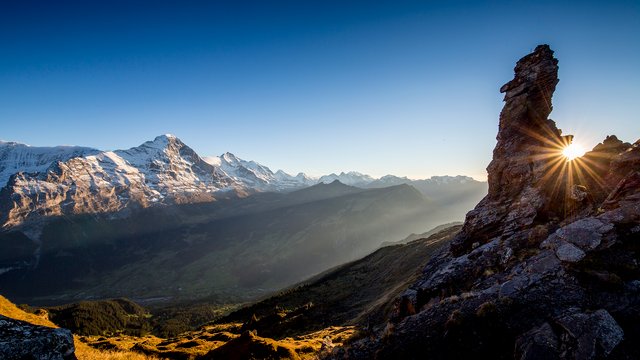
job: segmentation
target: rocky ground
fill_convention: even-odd
[[[640,359],[640,223],[640,140],[634,144],[624,143],[612,136],[581,158],[570,161],[562,156],[562,149],[573,140],[571,136],[563,136],[549,116],[552,109],[551,99],[557,83],[558,63],[548,45],[542,45],[516,63],[514,79],[500,88],[505,97],[493,160],[489,166],[489,193],[467,217],[462,229],[449,247],[429,261],[421,277],[396,302],[396,311],[386,328],[371,339],[365,339],[333,353],[330,357],[355,359],[416,358],[451,359],[467,358],[518,359],[595,359],[599,358]]]

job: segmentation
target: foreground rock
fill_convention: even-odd
[[[365,339],[345,349],[337,349],[331,356],[339,358],[434,358],[553,359],[640,358],[640,266],[640,141],[632,145],[611,136],[580,159],[568,161],[561,154],[562,148],[572,141],[572,136],[563,136],[553,121],[547,118],[551,111],[551,98],[557,82],[558,63],[548,45],[541,45],[517,63],[514,79],[502,87],[505,97],[493,160],[489,166],[489,194],[467,216],[464,226],[449,248],[430,260],[419,280],[397,300],[395,314],[385,329],[372,339]]]
[[[36,359],[41,360],[76,359],[74,352],[74,340],[70,331],[66,329],[38,326],[22,321],[16,320],[0,315],[0,359],[10,360],[13,359]]]

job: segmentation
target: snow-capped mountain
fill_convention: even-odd
[[[290,175],[279,169],[275,174],[267,167],[254,161],[247,161],[239,158],[229,152],[216,157],[205,157],[204,160],[210,164],[221,169],[227,175],[235,181],[247,188],[259,191],[285,191],[313,185],[317,182],[303,173],[300,173],[296,176]]]
[[[289,187],[294,188],[306,187],[314,185],[318,183],[318,179],[307,176],[305,173],[299,172],[295,177],[281,170],[278,170],[274,175],[278,182],[282,184],[288,184]]]
[[[400,177],[393,175],[386,175],[382,177],[374,180],[367,184],[367,188],[379,188],[404,184],[411,184],[412,180],[411,180],[406,177]]]
[[[58,161],[65,161],[74,157],[96,154],[99,150],[87,147],[69,146],[45,147],[35,147],[15,142],[8,142],[0,141],[0,187],[5,186],[10,176],[18,172],[35,173],[46,172],[49,166]]]
[[[446,175],[442,176],[433,176],[427,179],[412,180],[405,177],[400,177],[392,175],[387,175],[372,181],[365,186],[368,188],[378,188],[398,185],[403,184],[409,184],[418,188],[428,186],[432,187],[442,185],[440,186],[451,185],[461,185],[473,183],[481,183],[476,180],[467,176],[450,176]]]
[[[471,177],[458,175],[459,176],[450,176],[444,175],[446,176],[434,176],[428,179],[423,180],[421,181],[429,182],[433,184],[445,185],[452,184],[464,184],[477,181]]]
[[[175,136],[166,134],[127,150],[104,151],[82,147],[33,147],[18,143],[0,142],[0,221],[4,228],[18,225],[37,214],[45,216],[90,213],[114,213],[130,207],[146,207],[156,204],[187,203],[210,201],[231,195],[243,196],[254,192],[269,191],[286,191],[313,185],[316,181],[301,173],[294,177],[281,171],[274,173],[267,167],[252,161],[245,161],[228,152],[218,157],[201,158],[198,154]]]
[[[37,161],[23,162],[34,166],[25,167],[21,165],[7,164],[6,169],[19,169],[8,178],[6,185],[0,192],[0,214],[4,227],[18,225],[35,214],[52,215],[116,212],[128,207],[147,207],[155,203],[174,203],[212,201],[221,193],[243,191],[243,186],[219,169],[205,162],[190,148],[173,135],[163,135],[130,150],[102,151],[82,148],[73,152],[62,152],[66,157],[60,157],[58,148],[31,148],[34,154],[47,154],[48,149],[55,149],[51,154],[39,156]],[[9,163],[17,157],[11,152],[7,152],[7,156],[0,159],[0,163]]]
[[[365,174],[354,172],[325,175],[318,179],[312,178],[302,173],[293,176],[281,170],[274,172],[267,167],[256,162],[243,160],[228,152],[218,156],[202,158],[192,149],[175,136],[166,134],[127,150],[103,151],[86,147],[34,147],[13,142],[0,142],[0,225],[6,228],[18,225],[30,218],[38,219],[44,216],[92,213],[115,213],[127,208],[148,207],[157,204],[190,203],[208,201],[230,196],[245,196],[251,193],[269,191],[288,191],[337,180],[344,184],[364,188],[374,188],[405,184],[412,185],[430,198],[439,198],[441,194],[476,189],[478,184],[485,184],[463,176],[439,176],[424,180],[416,180],[390,175],[377,179]]]
[[[337,180],[344,184],[352,186],[361,187],[365,187],[369,184],[375,180],[375,179],[368,175],[354,171],[346,173],[342,171],[338,176],[334,173],[320,177],[318,182],[327,184]]]

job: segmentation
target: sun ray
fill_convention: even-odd
[[[585,150],[580,144],[576,143],[571,143],[571,144],[567,146],[562,150],[562,154],[565,156],[568,161],[571,161],[584,155],[586,151]]]

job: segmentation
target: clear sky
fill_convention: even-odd
[[[389,173],[413,178],[462,174],[484,179],[494,144],[502,98],[497,89],[512,78],[515,61],[542,43],[549,43],[561,63],[552,116],[561,129],[589,148],[611,133],[630,143],[640,138],[640,1],[487,1],[238,1],[0,1],[0,139],[39,145],[73,144],[108,149],[130,148],[163,133],[173,133],[202,155],[217,155],[229,150],[238,156],[293,173],[304,171],[313,175],[353,170],[379,176]]]

